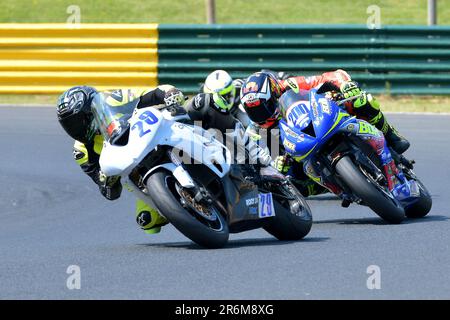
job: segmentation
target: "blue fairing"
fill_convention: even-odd
[[[295,157],[299,157],[305,159],[314,154],[312,151],[317,150],[333,136],[333,133],[340,129],[343,123],[350,119],[350,115],[344,111],[334,102],[328,99],[323,95],[317,94],[316,90],[295,92],[293,90],[289,90],[280,97],[280,105],[285,116],[280,122],[280,130],[281,140],[287,152]]]

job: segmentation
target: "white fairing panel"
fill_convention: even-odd
[[[228,149],[216,140],[212,139],[208,133],[201,128],[177,122],[166,112],[162,112],[152,107],[141,109],[136,109],[129,121],[130,125],[129,140],[126,146],[111,145],[105,141],[100,158],[100,166],[102,171],[108,176],[127,175],[153,150],[159,145],[168,145],[183,151],[184,156],[180,160],[190,162],[191,157],[197,163],[202,163],[206,165],[221,178],[229,171],[231,156]],[[148,114],[152,115],[149,120]]]
[[[155,142],[161,137],[160,127],[164,125],[165,120],[162,116],[161,112],[153,108],[147,108],[143,109],[136,109],[129,121],[130,125],[129,140],[127,145],[123,146],[112,145],[106,142],[104,143],[100,158],[100,165],[101,169],[107,176],[111,176],[128,174],[138,163],[142,161],[145,156],[156,146]],[[149,124],[145,121],[140,119],[144,112],[150,112],[154,115],[157,120],[154,124]]]
[[[195,163],[207,165],[217,176],[222,177],[228,172],[230,167],[231,157],[229,150],[223,145],[216,140],[207,132],[201,128],[179,123],[172,123],[170,130],[171,130],[170,141],[166,142],[165,144],[173,146],[176,150],[182,150],[184,155],[181,159],[183,163],[191,164],[193,159]],[[219,164],[216,166],[212,163]]]

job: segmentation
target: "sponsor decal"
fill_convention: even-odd
[[[249,198],[251,199],[246,199],[246,206],[248,207],[258,204],[258,198]]]
[[[321,107],[323,113],[325,113],[329,115],[331,115],[331,111],[328,100],[327,99],[321,98],[320,100],[319,98],[319,103]]]
[[[295,92],[299,92],[299,88],[297,82],[292,78],[288,78],[286,81],[287,85]]]
[[[375,127],[368,123],[364,122],[359,122],[359,127],[358,134],[365,135],[369,135],[378,137],[380,135],[379,131]]]
[[[300,142],[304,140],[304,134],[300,135],[296,133],[283,123],[280,122],[282,130],[288,135],[293,138]]]
[[[295,147],[296,147],[294,143],[290,142],[288,139],[284,139],[283,144],[286,148],[290,150],[295,151]]]
[[[312,107],[314,118],[318,118],[319,114],[318,107],[317,103],[314,101],[313,100]]]
[[[257,83],[255,82],[250,82],[246,84],[245,88],[242,89],[244,94],[250,92],[254,92],[258,91],[259,87]]]
[[[255,107],[259,105],[260,105],[260,100],[258,95],[254,93],[249,93],[242,98],[242,102],[248,107]]]

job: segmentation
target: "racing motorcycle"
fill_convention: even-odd
[[[343,207],[347,207],[353,202],[370,207],[377,214],[389,223],[401,223],[405,217],[418,218],[425,216],[430,210],[432,205],[431,195],[413,171],[413,162],[388,147],[382,132],[367,122],[351,116],[342,106],[348,99],[335,100],[325,85],[317,90],[303,91],[293,85],[291,90],[286,91],[280,98],[280,107],[285,113],[285,117],[280,123],[280,135],[284,148],[295,160],[301,162],[306,175],[341,198]]]
[[[291,182],[284,177],[270,172],[264,175],[255,165],[240,165],[232,164],[230,151],[212,135],[200,127],[191,125],[188,115],[182,114],[158,107],[137,108],[138,101],[133,101],[123,106],[113,107],[107,104],[104,93],[99,93],[93,98],[92,107],[95,121],[104,138],[104,143],[99,162],[102,171],[108,176],[120,176],[123,183],[141,199],[155,209],[188,238],[203,247],[212,248],[222,247],[227,243],[230,233],[236,233],[261,227],[280,240],[299,240],[306,236],[310,230],[312,223],[311,211],[304,199]]]

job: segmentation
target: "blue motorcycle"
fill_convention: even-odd
[[[343,207],[347,207],[353,202],[370,207],[378,215],[389,223],[401,223],[405,217],[418,218],[425,216],[431,210],[432,202],[430,193],[413,172],[413,163],[389,148],[382,133],[369,123],[351,116],[341,105],[343,101],[335,101],[330,94],[321,89],[306,91],[293,88],[284,93],[279,101],[284,118],[280,122],[280,138],[287,154],[303,165],[303,170],[307,176],[341,198]]]

